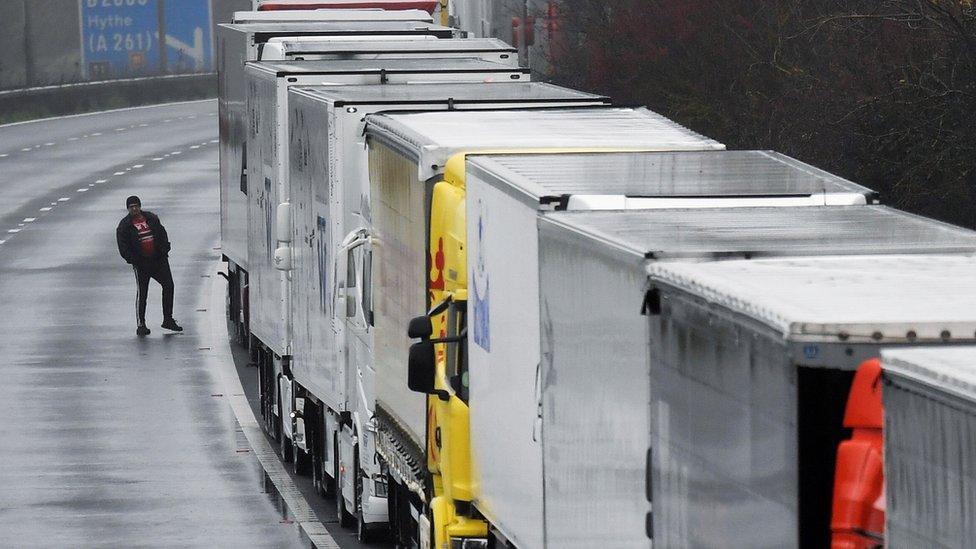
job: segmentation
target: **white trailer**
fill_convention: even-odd
[[[884,455],[887,503],[885,545],[892,548],[935,547],[970,548],[976,539],[976,523],[973,512],[976,507],[976,445],[973,435],[976,431],[976,347],[923,348],[882,351],[884,419]]]
[[[289,373],[281,379],[292,387],[298,413],[294,424],[297,461],[310,460],[315,482],[329,488],[336,479],[341,522],[357,517],[361,535],[387,520],[384,476],[377,463],[373,441],[373,402],[362,397],[373,392],[371,307],[364,267],[368,270],[368,246],[354,246],[356,231],[368,227],[369,187],[363,131],[367,114],[383,111],[455,110],[606,105],[607,98],[541,83],[467,83],[447,81],[442,83],[292,87],[288,94],[289,179],[293,233],[288,241],[291,252],[291,308],[293,332]],[[437,77],[448,79],[453,73],[445,72]]]
[[[630,547],[650,545],[646,527],[663,546],[776,546],[756,511],[740,515],[737,508],[726,510],[709,503],[722,519],[739,522],[725,528],[724,537],[697,535],[710,529],[698,523],[676,530],[672,520],[697,520],[686,508],[702,496],[684,492],[690,501],[681,501],[681,489],[717,490],[719,486],[699,488],[702,473],[677,488],[655,478],[654,515],[644,489],[648,484],[646,459],[657,412],[646,413],[654,392],[671,390],[652,381],[664,376],[656,364],[663,352],[654,336],[648,341],[648,317],[655,327],[655,300],[647,300],[647,267],[658,262],[696,262],[786,256],[921,253],[934,252],[972,254],[976,249],[976,233],[880,206],[774,208],[766,207],[688,209],[681,209],[546,213],[539,218],[538,273],[523,268],[534,261],[502,262],[487,270],[492,279],[492,342],[488,360],[479,363],[470,351],[472,399],[479,398],[478,379],[499,373],[499,362],[521,367],[525,378],[540,364],[538,397],[523,390],[521,407],[509,402],[503,409],[539,409],[541,458],[545,477],[544,529],[547,547]],[[490,406],[472,410],[472,445],[476,459],[493,463],[498,459],[526,461],[525,451],[481,426],[498,419]],[[537,330],[506,331],[506,307],[515,298],[538,306]],[[719,315],[696,314],[682,320],[699,326],[702,333],[674,345],[723,345],[723,338],[707,333]],[[741,368],[715,374],[732,391],[759,382],[760,370],[740,380]],[[513,295],[505,279],[539,279],[538,293]],[[700,394],[677,393],[669,396],[688,406],[697,401],[719,402],[707,389]],[[727,429],[727,445],[747,454],[756,450],[734,439],[749,431]],[[833,398],[834,416],[843,412],[847,391],[835,386]],[[748,350],[741,346],[728,348],[721,364],[741,355],[748,359]],[[504,360],[506,355],[527,347],[538,350],[514,362]],[[680,436],[695,440],[698,435],[683,423]],[[508,422],[526,426],[532,417],[510,417]],[[738,397],[745,402],[763,392],[754,389]],[[827,516],[833,476],[826,476]],[[696,424],[703,436],[722,430]],[[671,447],[654,447],[666,462]],[[669,404],[660,423],[679,408]],[[517,509],[511,502],[503,508],[510,514]],[[820,537],[831,533],[826,523]]]
[[[440,252],[435,250],[428,260],[430,197],[436,184],[444,179],[446,166],[451,158],[461,159],[459,177],[463,178],[463,154],[492,151],[592,150],[719,150],[724,147],[645,109],[593,108],[589,109],[527,110],[373,115],[368,118],[366,135],[369,149],[370,190],[369,237],[374,243],[372,261],[372,297],[374,305],[374,347],[376,416],[379,426],[377,448],[388,464],[397,494],[414,492],[422,502],[427,499],[426,478],[427,413],[424,395],[410,392],[405,385],[409,342],[402,337],[409,320],[429,308],[428,280],[443,280],[459,274],[447,272],[437,275],[428,271],[436,266]],[[410,530],[402,525],[410,519],[404,503],[397,506],[405,511],[394,519],[394,527],[401,532]]]
[[[290,456],[292,401],[287,373],[291,354],[292,322],[287,258],[276,253],[280,247],[287,253],[287,246],[281,246],[291,233],[291,221],[277,212],[291,201],[287,176],[288,130],[287,90],[291,87],[320,84],[351,85],[427,82],[482,82],[496,79],[506,83],[529,79],[527,71],[476,59],[460,58],[394,59],[371,60],[330,60],[297,62],[249,63],[247,67],[246,165],[250,167],[245,186],[248,267],[247,272],[248,286],[246,296],[249,307],[248,332],[253,339],[261,371],[263,402],[270,431],[280,438],[284,457]]]
[[[830,522],[836,449],[844,436],[842,418],[854,371],[864,360],[878,357],[881,346],[973,343],[976,338],[976,258],[970,255],[897,255],[737,260],[702,263],[658,262],[649,265],[649,289],[644,298],[623,304],[646,310],[647,337],[631,340],[643,346],[650,359],[649,377],[638,381],[650,384],[650,436],[647,484],[654,511],[647,520],[655,545],[718,547],[823,547],[830,544]],[[606,353],[616,354],[617,346],[609,346]]]
[[[317,37],[285,37],[269,39],[264,48],[262,59],[267,61],[276,60],[359,59],[369,59],[394,56],[403,57],[472,57],[518,67],[517,50],[498,39],[456,39],[446,40],[433,37],[415,38],[408,43],[395,37],[381,37],[368,40],[347,40],[321,39]],[[423,39],[423,46],[413,42]]]
[[[320,40],[349,38],[392,37],[402,40],[427,37],[452,38],[455,33],[453,29],[432,24],[407,21],[355,21],[308,22],[270,22],[224,25],[218,26],[217,36],[219,136],[221,241],[222,254],[229,262],[230,319],[236,324],[239,339],[245,342],[248,331],[246,291],[247,287],[246,194],[245,93],[244,63],[261,59],[261,53],[265,43],[272,38],[286,36],[317,36]]]

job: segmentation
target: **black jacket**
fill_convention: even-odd
[[[156,254],[154,258],[146,258],[142,256],[138,233],[131,220],[131,215],[127,215],[120,220],[117,230],[117,242],[120,255],[127,263],[139,265],[166,259],[171,248],[167,233],[157,216],[150,211],[142,210],[142,214],[146,219],[154,238]]]

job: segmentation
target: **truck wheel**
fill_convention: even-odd
[[[339,468],[338,440],[335,443],[335,460],[336,465],[335,476],[335,499],[337,511],[337,517],[339,526],[346,528],[352,527],[353,521],[353,517],[348,511],[343,494],[342,483],[338,468]]]

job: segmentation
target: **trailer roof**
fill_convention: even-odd
[[[254,34],[259,43],[275,36],[289,35],[294,36],[304,36],[317,35],[321,36],[354,35],[368,36],[375,35],[433,35],[452,38],[457,30],[448,27],[428,23],[408,21],[316,21],[310,22],[288,21],[267,21],[262,22],[222,24],[218,26],[240,32]]]
[[[316,61],[296,61],[250,62],[248,68],[272,73],[277,76],[292,75],[305,75],[390,72],[403,73],[477,72],[494,72],[507,74],[527,75],[523,78],[528,79],[529,70],[474,58],[442,58],[431,57],[423,58],[355,59],[322,60]],[[506,81],[511,80],[506,76]]]
[[[495,82],[491,83],[455,83],[409,84],[326,86],[307,86],[290,88],[290,93],[335,102],[339,105],[378,104],[391,104],[402,105],[405,110],[411,105],[453,102],[459,104],[498,103],[522,103],[538,101],[555,102],[578,102],[609,103],[608,98],[545,83],[531,82]]]
[[[421,37],[411,40],[337,40],[313,36],[300,37],[288,36],[274,38],[269,41],[280,45],[287,54],[376,54],[401,52],[422,53],[453,52],[505,52],[515,54],[517,50],[499,39],[489,38],[461,39],[438,39],[434,37]]]
[[[409,21],[433,23],[433,18],[428,12],[421,10],[385,10],[377,8],[373,9],[325,9],[291,10],[243,11],[233,12],[232,22],[239,23],[275,21],[297,21],[301,22],[322,21]]]
[[[616,195],[665,198],[808,196],[815,194],[856,194],[873,197],[874,191],[784,155],[770,151],[687,151],[683,152],[641,152],[601,154],[499,155],[469,158],[470,171],[498,184],[515,187],[531,196],[541,197],[580,195]]]
[[[976,325],[976,257],[968,255],[921,255],[900,255],[787,258],[719,261],[699,263],[659,261],[650,263],[647,268],[653,283],[672,286],[743,314],[781,331],[786,337],[827,336],[840,341],[885,343],[896,341],[942,341],[945,331],[955,340],[973,339]]]
[[[940,346],[899,349],[886,349],[881,352],[883,370],[888,374],[893,374],[936,389],[940,391],[958,396],[972,402],[976,402],[976,347],[971,346],[957,347]]]
[[[460,152],[513,151],[524,149],[651,150],[687,150],[724,149],[723,145],[681,126],[675,122],[644,108],[602,108],[431,112],[370,115],[367,119],[367,135],[394,148],[419,162],[422,179],[431,176],[433,166],[443,166],[450,157]]]
[[[559,227],[592,246],[615,248],[632,255],[650,258],[710,257],[784,255],[794,256],[923,253],[976,253],[976,232],[932,220],[883,206],[823,206],[817,207],[747,207],[555,212],[546,214],[540,222],[544,226]]]

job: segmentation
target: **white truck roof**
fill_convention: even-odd
[[[664,283],[750,317],[778,330],[787,338],[824,337],[875,343],[975,338],[976,325],[976,257],[965,255],[883,255],[877,256],[817,257],[719,261],[706,263],[654,262],[646,267],[653,283]]]
[[[455,35],[456,29],[435,24],[409,21],[380,21],[265,21],[223,24],[218,26],[239,32],[257,35],[256,42],[263,42],[275,36],[329,36],[354,35],[358,36],[407,35],[427,35],[450,38]]]
[[[311,10],[280,10],[258,11],[238,11],[233,14],[232,22],[239,23],[274,21],[300,21],[304,22],[321,21],[409,21],[433,23],[433,17],[424,10],[394,10],[372,9],[313,9]]]
[[[365,2],[361,0],[331,0],[327,1],[305,0],[256,0],[253,7],[270,11],[277,11],[295,9],[347,8],[352,9],[382,9],[395,10],[407,8],[422,10],[432,13],[436,8],[438,0],[415,0],[411,1],[395,0],[369,0]],[[370,6],[369,8],[361,8],[364,4]]]
[[[490,38],[482,39],[439,39],[427,36],[411,40],[396,39],[382,40],[338,40],[314,36],[288,37],[275,37],[267,43],[278,46],[284,55],[344,54],[380,54],[407,51],[414,53],[430,53],[436,57],[436,53],[445,51],[458,52],[502,52],[515,55],[518,51],[499,39]]]
[[[932,253],[976,253],[976,232],[882,206],[835,206],[800,208],[763,207],[697,208],[608,211],[565,211],[549,213],[539,220],[541,226],[561,227],[585,243],[607,246],[633,256],[658,259],[681,258],[756,257],[774,255],[838,255]]]
[[[443,166],[450,157],[458,152],[515,151],[530,148],[608,150],[679,150],[724,149],[724,145],[681,126],[675,122],[644,108],[585,108],[569,109],[437,112],[371,115],[367,119],[367,136],[380,141],[418,161],[422,180],[432,176],[435,166]]]
[[[248,62],[249,68],[270,73],[277,76],[292,75],[318,75],[358,73],[379,73],[383,72],[394,73],[469,72],[499,73],[508,81],[512,80],[511,75],[528,80],[530,74],[529,69],[512,67],[489,61],[469,58],[399,58],[395,59],[352,59],[305,61]],[[490,76],[486,75],[486,79],[490,80]]]
[[[469,170],[483,179],[514,187],[533,197],[563,198],[562,208],[574,208],[570,197],[584,201],[578,205],[587,209],[624,209],[632,206],[638,208],[681,208],[688,199],[694,199],[693,207],[729,205],[719,200],[733,198],[754,198],[757,206],[771,198],[796,199],[786,205],[847,205],[853,202],[862,204],[876,197],[874,191],[784,155],[770,151],[722,151],[641,152],[586,154],[497,155],[469,157]],[[657,201],[653,204],[636,200],[649,198]],[[704,202],[708,198],[720,199],[712,203]]]
[[[976,404],[976,347],[971,346],[957,347],[926,347],[882,350],[882,364],[885,371],[931,387],[941,392],[952,394]]]
[[[372,104],[396,104],[405,110],[414,105],[444,102],[445,96],[458,104],[498,103],[507,101],[522,103],[543,100],[549,102],[570,101],[575,103],[591,100],[596,104],[609,102],[608,98],[546,83],[531,82],[454,83],[409,84],[313,86],[292,88],[291,93],[335,102],[337,106]]]

